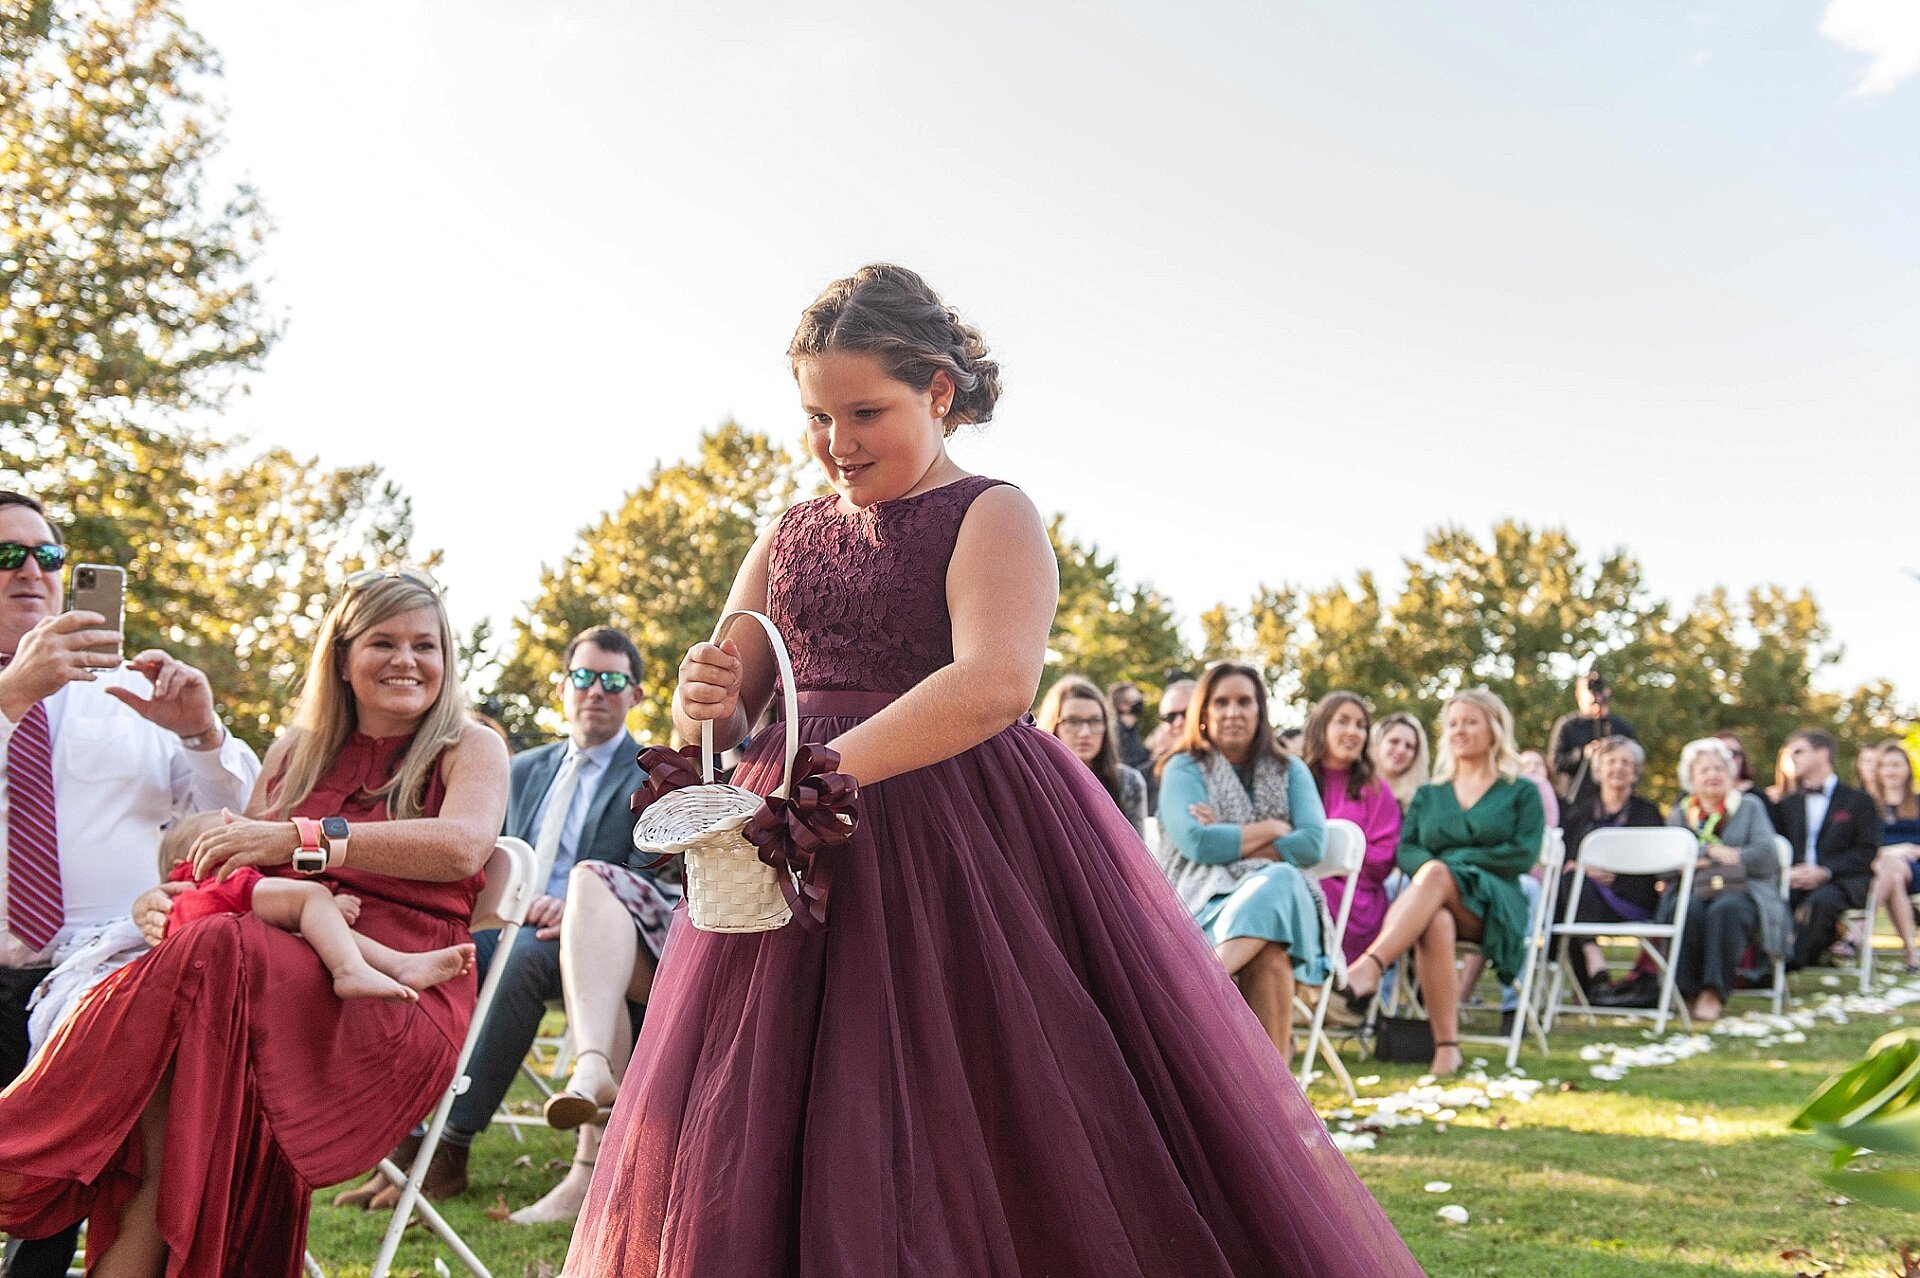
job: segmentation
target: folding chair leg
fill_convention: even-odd
[[[1350,1101],[1358,1097],[1355,1085],[1325,1032],[1325,1021],[1329,1000],[1335,996],[1333,979],[1330,975],[1323,983],[1312,1015],[1308,1040],[1303,1053],[1297,1079],[1302,1088],[1306,1087],[1317,1057],[1326,1059],[1331,1073],[1340,1083]]]
[[[1865,915],[1859,951],[1859,990],[1862,995],[1870,994],[1872,986],[1873,942],[1877,919],[1878,909],[1875,900],[1870,896],[1864,910]]]
[[[475,1278],[491,1278],[490,1272],[433,1205],[422,1197],[409,1204],[403,1199],[401,1206],[409,1206],[411,1213],[417,1213],[427,1227],[448,1247]],[[389,1160],[382,1160],[379,1170],[397,1184],[405,1175]],[[400,1208],[396,1207],[395,1222],[403,1222],[407,1219],[399,1215]],[[377,1266],[374,1273],[384,1273],[384,1269]],[[405,1223],[400,1223],[399,1228],[404,1233]]]
[[[388,1159],[382,1159],[381,1169],[392,1182],[401,1186],[401,1194],[370,1273],[370,1278],[385,1278],[407,1227],[416,1211],[476,1278],[491,1278],[490,1272],[427,1201],[420,1197],[421,1182],[438,1146],[453,1104],[469,1085],[468,1067],[476,1038],[477,1022],[491,1007],[506,969],[505,957],[510,954],[520,926],[509,923],[503,930],[476,1001],[474,1018],[457,1059],[455,1072],[438,1105],[411,1168],[404,1173]]]
[[[310,1253],[303,1254],[303,1270],[307,1278],[325,1278],[325,1272]]]

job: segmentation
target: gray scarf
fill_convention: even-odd
[[[1217,749],[1194,757],[1206,782],[1208,804],[1213,810],[1216,823],[1240,826],[1265,819],[1291,820],[1287,792],[1288,764],[1266,753],[1255,760],[1253,793],[1251,800],[1236,768]],[[1162,825],[1156,859],[1190,913],[1195,913],[1213,897],[1231,893],[1244,876],[1274,863],[1268,858],[1246,858],[1219,865],[1190,860],[1178,850]]]

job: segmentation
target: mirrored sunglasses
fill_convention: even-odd
[[[12,571],[20,569],[30,554],[42,571],[56,572],[65,562],[68,553],[64,546],[49,542],[32,545],[15,542],[0,542],[0,571]]]
[[[583,668],[575,668],[568,672],[566,676],[574,689],[583,691],[587,690],[597,679],[602,689],[609,693],[618,693],[625,690],[632,682],[631,675],[618,671],[595,671]]]

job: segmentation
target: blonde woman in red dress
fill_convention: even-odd
[[[89,1273],[97,1278],[157,1278],[162,1275],[292,1278],[301,1271],[311,1190],[358,1173],[382,1155],[433,1105],[451,1076],[477,992],[471,969],[419,992],[417,1001],[338,997],[332,975],[306,941],[247,912],[218,912],[168,932],[172,898],[191,885],[166,884],[139,899],[134,916],[156,947],[90,992],[27,1072],[0,1096],[0,1230],[39,1238],[88,1218]],[[396,951],[461,946],[504,809],[508,758],[498,735],[470,721],[451,669],[452,633],[436,587],[422,572],[404,571],[353,575],[320,628],[295,723],[269,751],[245,817],[202,834],[193,851],[201,878],[252,868],[271,878],[287,877],[300,834],[291,818],[344,818],[328,841],[328,868],[306,880],[359,899],[357,932]]]

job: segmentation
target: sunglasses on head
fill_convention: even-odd
[[[424,570],[408,567],[387,570],[367,569],[350,574],[343,583],[347,589],[360,589],[386,579],[400,579],[422,586],[437,595],[442,589],[435,579]]]
[[[602,689],[609,693],[618,693],[626,689],[632,682],[631,675],[618,671],[595,671],[583,668],[575,668],[568,672],[566,676],[574,689],[584,691],[590,688],[597,678]]]
[[[64,564],[68,553],[64,546],[49,542],[32,545],[15,542],[0,542],[0,571],[11,571],[21,569],[30,554],[43,571],[54,572]]]

